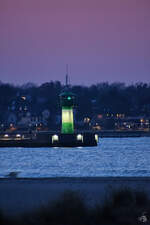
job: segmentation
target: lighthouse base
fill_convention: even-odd
[[[82,133],[66,134],[60,134],[59,136],[59,140],[52,143],[53,147],[55,144],[55,146],[62,147],[77,147],[84,146],[82,147],[91,146],[97,146],[97,139],[95,135],[96,135],[96,134],[88,132],[89,133]]]
[[[38,133],[31,134],[27,133],[21,134],[19,134],[20,136],[16,138],[17,134],[13,133],[7,134],[0,134],[0,147],[48,147],[84,147],[97,146],[98,140],[98,135],[92,132],[77,132],[73,134],[63,134],[56,132],[36,132]]]

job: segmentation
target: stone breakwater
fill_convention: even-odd
[[[59,198],[62,193],[67,190],[78,191],[89,206],[94,206],[98,202],[102,202],[111,195],[112,192],[118,190],[122,189],[127,188],[134,190],[143,191],[150,197],[150,177],[89,177],[79,178],[69,177],[61,178],[0,178],[0,210],[6,215],[18,215],[25,212],[28,212],[41,206],[47,205],[48,204]]]

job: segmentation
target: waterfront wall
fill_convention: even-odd
[[[131,178],[123,177],[113,177],[81,178],[73,178],[40,178],[35,179],[29,178],[25,179],[21,178],[11,179],[13,178],[0,178],[0,210],[6,215],[18,215],[25,212],[28,212],[40,207],[51,203],[55,200],[60,197],[63,192],[69,190],[78,191],[89,206],[94,206],[98,202],[102,202],[111,195],[113,191],[125,188],[129,188],[133,190],[144,191],[150,198],[150,178],[144,177],[129,177]]]
[[[118,138],[123,137],[150,137],[150,131],[133,131],[135,130],[130,131],[122,130],[123,131],[111,130],[100,130],[102,131],[97,131],[98,135],[103,138],[104,136],[104,138],[107,137],[114,138],[114,137]]]

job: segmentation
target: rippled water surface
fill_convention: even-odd
[[[71,148],[0,148],[0,177],[6,176],[9,172],[14,171],[19,172],[19,177],[51,177],[76,176],[74,177],[83,176],[81,177],[90,176],[150,176],[150,137],[143,137],[141,138],[105,138],[99,139],[99,144],[97,147]]]

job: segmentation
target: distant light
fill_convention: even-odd
[[[93,129],[97,130],[101,130],[101,126],[97,125],[96,125],[92,127],[94,128]]]
[[[102,113],[101,115],[100,113],[97,117],[99,118],[97,119],[102,119],[103,117]]]
[[[21,135],[20,134],[16,134],[16,137],[21,137]]]
[[[78,134],[77,136],[77,140],[80,141],[84,142],[83,141],[83,135],[82,134]]]
[[[68,95],[67,100],[71,100],[71,97],[69,96]]]
[[[24,100],[26,100],[26,97],[24,96],[20,97]]]
[[[9,135],[7,134],[5,134],[4,137],[9,137]]]
[[[84,119],[84,123],[89,123],[90,122],[90,118],[86,117]]]
[[[98,144],[98,142],[99,138],[97,134],[95,134],[95,139]]]
[[[149,125],[149,120],[146,120],[145,124],[148,125]]]

